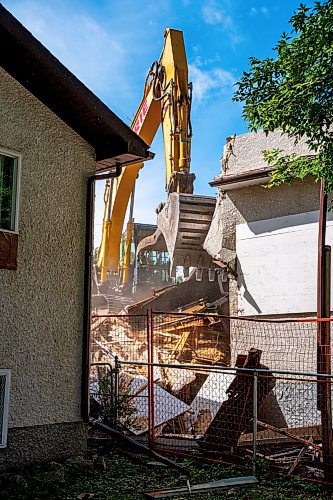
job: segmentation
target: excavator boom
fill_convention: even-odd
[[[132,123],[131,128],[150,146],[161,123],[163,131],[166,180],[166,190],[168,194],[175,193],[181,193],[182,197],[175,197],[173,204],[184,201],[183,196],[192,195],[195,175],[190,172],[192,130],[190,118],[192,94],[192,85],[188,83],[188,70],[183,35],[179,30],[167,29],[164,34],[165,40],[163,50],[159,61],[154,61],[149,71],[146,79],[143,97]],[[135,183],[143,163],[138,163],[124,169],[120,177],[114,180],[112,186],[106,187],[106,202],[107,208],[104,215],[102,239],[98,259],[98,266],[101,272],[101,283],[105,282],[109,272],[116,272],[119,268],[121,238],[127,207],[132,194],[132,200],[129,220],[127,226],[127,233],[126,250],[124,262],[124,283],[128,278],[127,268],[129,264],[133,218],[133,202]],[[177,246],[177,238],[165,229],[166,220],[164,216],[167,211],[166,207],[158,216],[158,225],[166,241],[170,253],[172,242]],[[205,253],[199,244],[199,240],[194,238],[192,242],[192,252]],[[172,253],[174,262],[181,262],[185,259],[176,258],[176,247]],[[187,259],[186,262],[201,262],[198,255],[193,259]],[[200,203],[199,198],[196,205],[198,210]],[[207,208],[204,202],[203,212]],[[176,232],[178,227],[172,226]]]

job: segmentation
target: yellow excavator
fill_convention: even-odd
[[[171,267],[171,275],[175,276],[177,266],[182,266],[186,277],[190,267],[209,268],[211,264],[210,256],[203,250],[202,245],[210,224],[215,205],[215,198],[211,197],[192,195],[195,176],[190,170],[192,129],[190,117],[192,97],[192,84],[188,82],[188,69],[182,31],[166,28],[164,47],[159,61],[153,61],[146,78],[143,97],[132,123],[131,128],[150,146],[159,127],[162,123],[165,160],[167,202],[158,209],[157,230],[154,235],[147,238],[140,243],[138,251],[156,249],[169,252]],[[126,241],[124,257],[122,263],[122,284],[128,284],[133,226],[133,215],[135,183],[143,163],[138,163],[125,168],[119,178],[114,179],[106,184],[104,200],[105,206],[101,244],[98,253],[98,265],[101,283],[106,283],[109,274],[119,272],[120,260],[120,248],[124,222],[128,205],[130,203],[129,218],[126,230]]]

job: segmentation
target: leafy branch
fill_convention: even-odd
[[[276,57],[261,60],[254,57],[250,58],[250,70],[244,72],[233,99],[238,102],[244,102],[243,115],[251,131],[257,132],[261,127],[266,134],[279,130],[297,143],[303,137],[310,151],[309,157],[298,157],[285,154],[282,150],[264,151],[264,157],[274,168],[268,187],[277,186],[284,182],[290,183],[294,178],[304,179],[308,175],[312,175],[316,181],[326,178],[326,191],[333,191],[333,74],[332,70],[333,56],[333,0],[328,0],[316,3],[311,9],[302,3],[290,20],[291,34],[283,33],[275,48]]]

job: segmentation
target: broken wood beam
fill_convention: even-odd
[[[90,417],[89,422],[91,426],[96,428],[105,433],[110,435],[119,440],[149,456],[151,456],[171,467],[176,469],[183,474],[188,476],[189,472],[186,468],[179,464],[158,453],[153,450],[118,431],[104,424],[97,420]]]
[[[294,443],[294,438],[293,440],[294,435],[305,438],[310,435],[316,440],[321,441],[321,426],[317,425],[318,426],[306,426],[286,429],[292,437],[286,436],[274,431],[266,430],[258,431],[257,436],[257,443],[261,445],[268,445],[284,443]],[[252,443],[253,439],[252,433],[247,433],[241,435],[238,442],[238,446],[246,446]]]
[[[242,371],[237,371],[232,381],[226,390],[227,399],[223,401],[218,411],[208,427],[204,437],[199,443],[200,446],[208,450],[212,448],[216,451],[236,446],[242,433],[249,428],[253,419],[253,374],[252,370],[256,368],[268,368],[260,364],[261,351],[252,347],[248,352],[247,356],[243,355],[238,356],[237,363],[237,368],[248,368],[250,372]],[[258,379],[258,388],[257,403],[259,409],[263,401],[275,386],[275,379],[269,370],[265,376],[257,375]]]
[[[287,476],[291,476],[291,475],[301,460],[303,456],[307,450],[309,446],[305,444],[301,450],[300,451],[293,463],[288,471]],[[313,444],[313,439],[314,438],[310,437],[309,441]]]
[[[292,434],[288,431],[285,429],[280,429],[275,427],[271,425],[257,420],[257,424],[262,427],[268,430],[273,431],[280,434],[288,437],[291,439],[295,440],[304,444],[304,445],[311,446],[315,449],[319,451],[321,451],[321,446],[316,444],[311,441]]]

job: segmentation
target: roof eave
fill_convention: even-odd
[[[223,175],[215,179],[208,184],[213,187],[217,187],[225,191],[229,190],[238,189],[255,185],[265,184],[270,179],[270,175],[273,170],[273,167],[266,167],[262,169],[257,169],[244,172],[237,174],[231,174]]]
[[[25,27],[0,4],[0,66],[77,133],[95,149],[97,162],[114,158],[124,154],[128,154],[138,157],[142,161],[149,159],[149,146],[98,98],[72,73],[37,40]]]
[[[113,157],[104,159],[96,162],[96,172],[100,173],[108,171],[119,165],[125,166],[129,166],[151,160],[155,157],[154,153],[148,151],[148,155],[144,156],[140,156],[132,154],[127,153]]]

